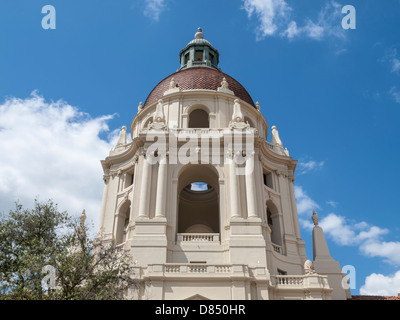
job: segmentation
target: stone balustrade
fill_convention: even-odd
[[[219,243],[219,233],[178,233],[177,236],[177,243]]]

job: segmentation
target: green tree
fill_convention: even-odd
[[[57,206],[50,200],[44,204],[36,200],[34,209],[24,209],[22,205],[16,203],[16,208],[0,218],[0,299],[9,299],[123,299],[128,289],[136,289],[136,283],[128,254],[125,250],[116,247],[111,243],[88,238],[89,230],[85,223],[85,217],[84,212],[79,221],[70,216],[65,212],[59,212]],[[45,266],[51,266],[55,271],[54,286],[46,289],[43,280],[54,276],[44,273]]]

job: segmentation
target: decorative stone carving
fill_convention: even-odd
[[[306,262],[305,260],[304,266],[304,270],[306,275],[311,275],[316,274],[313,262],[309,260],[307,260]]]
[[[225,77],[224,77],[221,83],[221,86],[217,88],[218,93],[219,92],[223,92],[234,95],[234,92],[233,91],[229,89],[229,84],[226,79]]]
[[[312,219],[315,226],[318,226],[319,224],[318,220],[319,218],[315,210],[313,210],[313,212]]]
[[[249,124],[244,122],[244,117],[241,110],[241,105],[239,99],[235,99],[234,102],[233,110],[232,119],[229,124],[229,127],[232,131],[233,129],[240,130],[246,130],[250,128]]]
[[[176,83],[174,78],[172,78],[169,85],[169,89],[175,89],[177,87],[177,83]]]
[[[239,100],[240,99],[235,99],[234,103],[232,119],[232,122],[244,122],[244,118],[241,110],[241,106]]]
[[[279,133],[276,126],[273,126],[272,129],[272,138],[271,142],[272,144],[276,144],[281,146],[283,145],[280,139],[279,134]]]
[[[160,99],[158,102],[156,109],[156,111],[154,117],[154,121],[149,125],[149,129],[162,130],[166,129],[166,127],[167,127],[165,118],[163,105],[163,101]]]
[[[138,113],[140,113],[143,109],[143,104],[141,101],[138,106]]]

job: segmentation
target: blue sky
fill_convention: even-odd
[[[396,166],[400,151],[400,36],[400,1],[300,0],[210,0],[194,1],[168,0],[122,0],[116,1],[5,0],[0,3],[0,178],[0,211],[7,212],[17,199],[29,206],[37,195],[44,200],[50,197],[74,214],[85,208],[91,218],[96,223],[103,187],[100,162],[113,146],[119,128],[130,125],[139,105],[157,83],[179,67],[178,53],[193,37],[198,26],[202,27],[206,38],[220,51],[220,68],[241,82],[259,105],[270,127],[277,125],[282,140],[293,158],[299,161],[295,182],[302,236],[307,244],[307,255],[312,259],[311,219],[312,209],[317,209],[333,257],[343,265],[353,265],[356,270],[356,287],[352,294],[397,294],[400,290],[400,215],[399,188],[400,174]],[[343,30],[341,8],[351,4],[356,8],[357,30]],[[44,30],[41,25],[43,5],[52,4],[56,10],[56,30]]]

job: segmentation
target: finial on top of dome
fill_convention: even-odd
[[[202,33],[202,29],[199,27],[197,30],[197,31],[195,35],[195,39],[204,39],[204,34]]]

